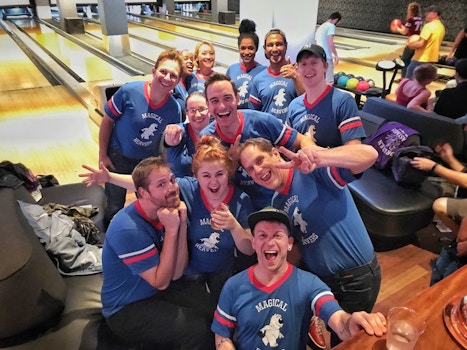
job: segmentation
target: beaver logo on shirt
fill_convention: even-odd
[[[244,81],[240,87],[239,87],[238,91],[240,96],[243,98],[245,97],[248,91],[248,87],[249,85],[248,81]]]
[[[215,252],[219,250],[219,248],[217,245],[220,241],[220,234],[216,232],[212,232],[208,238],[203,238],[199,239],[198,243],[195,245],[198,250],[205,252]]]
[[[303,219],[302,214],[298,207],[295,207],[293,213],[293,222],[294,226],[299,226],[302,233],[306,233],[307,231],[307,227],[308,223]]]
[[[283,88],[281,88],[278,92],[273,98],[276,106],[280,107],[284,106],[284,103],[288,101],[287,100],[285,96],[286,94],[286,90]]]
[[[264,345],[268,345],[271,347],[276,347],[279,345],[276,340],[284,338],[284,335],[280,332],[280,328],[282,327],[284,322],[280,314],[273,314],[270,319],[269,324],[260,329],[259,336],[262,337],[262,341]]]
[[[155,135],[154,134],[157,130],[158,129],[158,125],[156,123],[152,123],[149,127],[141,129],[141,138],[147,140],[151,137]]]

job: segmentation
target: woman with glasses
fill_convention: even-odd
[[[192,155],[194,154],[200,131],[209,124],[210,120],[207,106],[206,99],[203,93],[197,91],[190,94],[186,100],[186,107],[185,112],[188,119],[188,123],[183,123],[167,125],[164,132],[164,145],[165,151],[164,153],[165,159],[170,165],[172,170],[176,177],[192,176]]]

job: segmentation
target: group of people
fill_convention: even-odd
[[[259,43],[254,22],[245,19],[240,26],[238,41],[240,59],[223,74],[214,70],[215,53],[212,44],[202,41],[192,55],[174,50],[163,52],[156,61],[151,81],[126,83],[107,102],[99,136],[99,168],[84,166],[89,171],[81,175],[88,184],[105,183],[108,202],[106,212],[108,225],[103,250],[103,280],[102,295],[103,313],[110,328],[117,336],[131,343],[154,344],[165,348],[192,349],[245,349],[273,347],[304,349],[306,345],[322,347],[323,338],[315,337],[321,321],[330,327],[332,346],[361,330],[380,336],[387,331],[384,315],[371,313],[380,289],[381,270],[370,239],[347,185],[373,164],[377,157],[376,149],[361,142],[366,136],[355,101],[351,96],[329,84],[326,79],[331,62],[337,64],[338,57],[331,47],[331,55],[319,44],[307,44],[300,49],[293,65],[287,55],[287,38],[282,30],[275,28],[266,33],[263,45],[270,66],[262,66],[254,59]],[[127,189],[137,193],[136,201],[124,207]],[[416,159],[414,166],[424,168],[432,165]],[[331,15],[334,27],[341,18],[339,13]],[[453,206],[440,201],[439,209]]]
[[[404,25],[395,29],[400,33],[408,37],[407,43],[401,56],[404,66],[402,70],[402,77],[396,90],[396,103],[412,109],[423,111],[432,111],[444,116],[455,119],[467,116],[467,103],[462,103],[461,96],[465,96],[466,58],[467,36],[464,29],[459,32],[456,38],[451,50],[447,56],[457,58],[454,64],[455,70],[455,81],[454,88],[448,87],[438,93],[436,97],[431,97],[431,93],[427,86],[437,78],[437,69],[435,65],[438,61],[441,46],[445,33],[445,28],[440,18],[441,14],[440,7],[433,5],[428,7],[424,10],[425,22],[422,18],[422,10],[420,4],[416,2],[410,2],[407,8],[407,15]],[[415,35],[419,35],[417,40],[411,40]],[[465,125],[465,117],[459,121]],[[455,99],[459,103],[452,103]]]

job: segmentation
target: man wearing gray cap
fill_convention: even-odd
[[[416,67],[424,63],[438,63],[440,47],[445,35],[445,28],[440,19],[441,12],[438,6],[432,5],[425,9],[425,23],[419,36],[418,40],[411,40],[412,36],[408,38],[407,46],[412,49],[416,49],[414,55],[407,69],[407,73],[406,78],[411,79],[413,78],[413,73]]]

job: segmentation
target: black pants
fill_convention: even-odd
[[[127,342],[134,344],[151,344],[157,347],[169,350],[176,349],[185,350],[205,350],[214,349],[214,336],[210,329],[213,316],[209,305],[205,305],[209,298],[202,286],[190,283],[186,285],[184,280],[177,282],[173,282],[173,286],[164,291],[158,293],[154,296],[128,305],[107,319],[107,323],[112,332]],[[187,297],[179,300],[181,293]]]
[[[375,303],[380,289],[381,281],[381,268],[375,255],[371,262],[368,264],[340,272],[333,276],[321,278],[331,289],[336,299],[344,311],[351,313],[358,311],[365,311],[370,313]],[[333,347],[342,342],[337,335],[331,331],[331,346]]]

